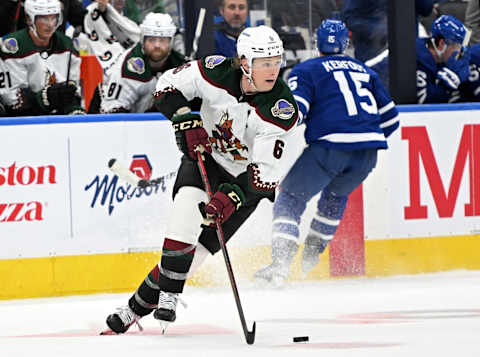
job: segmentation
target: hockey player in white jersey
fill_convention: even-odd
[[[124,112],[144,112],[153,110],[153,95],[158,78],[163,72],[181,65],[186,62],[185,56],[171,49],[172,39],[176,31],[176,27],[170,15],[158,13],[149,13],[140,26],[141,30],[141,40],[132,49],[125,52],[116,62],[110,71],[109,81],[104,85],[101,112],[107,113]]]
[[[299,224],[308,201],[318,193],[322,192],[305,244],[302,257],[302,271],[307,274],[319,261],[319,257],[333,237],[345,210],[348,196],[369,174],[376,165],[378,149],[387,149],[386,139],[399,125],[395,105],[375,72],[359,61],[343,55],[348,43],[348,30],[343,22],[329,19],[323,21],[317,31],[317,44],[320,56],[298,64],[290,73],[288,81],[299,107],[301,120],[306,123],[305,138],[308,145],[280,185],[280,192],[274,204],[272,235],[272,263],[256,273],[255,278],[265,280],[276,285],[283,285],[289,274],[290,266],[299,246]]]
[[[115,333],[122,333],[142,317],[154,311],[154,317],[164,323],[175,321],[177,301],[187,278],[193,274],[206,257],[220,250],[215,229],[209,226],[201,226],[205,219],[219,218],[227,241],[254,211],[262,198],[273,200],[276,186],[285,172],[291,149],[296,143],[292,134],[298,117],[298,108],[288,86],[278,77],[282,62],[283,45],[277,33],[268,26],[246,28],[240,35],[237,44],[238,58],[228,58],[216,55],[189,62],[173,70],[168,71],[158,80],[156,96],[156,107],[172,121],[178,147],[184,153],[173,190],[174,201],[164,241],[161,261],[150,272],[130,299],[128,305],[107,318],[107,324]],[[212,200],[208,200],[196,162],[195,148],[204,147],[205,165],[213,194]],[[203,99],[199,115],[190,111],[189,101],[196,97]]]
[[[79,87],[80,71],[80,58],[73,46],[72,40],[56,30],[62,23],[61,3],[57,0],[26,0],[24,5],[28,28],[10,34],[5,37],[2,45],[0,54],[4,61],[5,94],[4,99],[9,115],[75,114],[84,113],[81,104],[81,99]]]

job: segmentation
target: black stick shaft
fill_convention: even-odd
[[[231,263],[225,243],[224,234],[219,218],[216,218],[216,228],[217,236],[223,255],[229,278],[235,300],[241,322],[246,341],[249,344],[254,344],[256,322],[253,323],[252,331],[248,331],[244,314],[240,299],[239,293],[235,279]],[[201,152],[198,150],[196,151],[199,170],[209,199],[211,200],[212,194]]]

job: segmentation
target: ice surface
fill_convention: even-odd
[[[161,335],[158,323],[150,315],[142,320],[145,331],[141,334],[135,326],[126,335],[110,336],[97,336],[104,327],[105,317],[119,306],[125,304],[130,294],[114,294],[7,301],[0,301],[0,356],[46,356],[91,357],[102,356],[127,357],[227,356],[353,356],[357,357],[394,356],[456,356],[460,357],[480,356],[480,271],[457,271],[445,273],[381,278],[341,279],[291,284],[283,290],[260,289],[247,282],[239,281],[239,289],[249,329],[254,319],[257,323],[256,343],[250,346],[245,343],[233,297],[229,287],[219,288],[196,288],[187,286],[183,295],[189,307],[185,309],[179,304],[177,321],[170,326],[165,336]],[[309,336],[308,343],[293,343],[294,336]]]

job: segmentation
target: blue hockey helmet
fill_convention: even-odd
[[[317,46],[319,51],[326,54],[334,54],[343,53],[348,45],[348,30],[346,26],[342,21],[338,20],[330,19],[325,19],[320,25],[317,30]]]
[[[449,15],[442,15],[433,22],[431,29],[431,34],[433,38],[439,37],[444,38],[447,43],[457,43],[462,44],[466,34],[466,29],[462,22],[453,16]]]

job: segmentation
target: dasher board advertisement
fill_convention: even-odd
[[[0,143],[0,236],[3,247],[0,251],[0,259],[122,252],[129,250],[161,249],[167,216],[171,203],[171,193],[181,155],[177,148],[170,122],[157,113],[140,121],[133,115],[116,115],[112,117],[96,116],[83,117],[84,122],[73,122],[61,117],[52,117],[48,123],[31,125],[2,125],[2,139]],[[161,184],[144,190],[139,190],[122,181],[108,169],[107,162],[114,157],[142,177],[161,178]]]
[[[480,104],[466,104],[464,105],[443,105],[405,106],[401,108],[400,119],[401,126],[389,139],[389,150],[381,153],[377,167],[364,184],[365,236],[369,239],[379,239],[468,235],[480,233]]]

